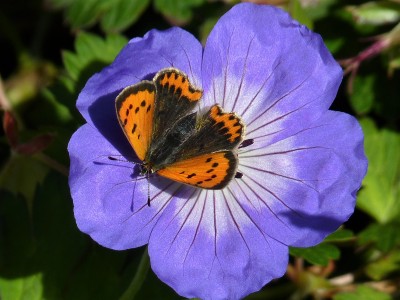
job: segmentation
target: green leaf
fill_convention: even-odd
[[[35,238],[37,245],[33,258],[30,262],[33,266],[37,266],[43,274],[43,283],[45,290],[46,299],[115,299],[119,292],[121,282],[121,266],[126,257],[124,253],[112,251],[93,244],[88,236],[81,233],[78,229],[73,214],[72,202],[68,185],[66,178],[56,173],[52,173],[51,176],[47,176],[42,186],[38,191],[35,203],[35,208],[33,216],[33,222]]]
[[[57,155],[51,157],[60,157],[61,154],[66,154],[64,150],[66,149],[65,142],[69,140],[73,130],[75,130],[82,122],[82,117],[76,108],[76,100],[81,87],[84,85],[84,78],[78,78],[78,81],[74,80],[66,71],[58,77],[58,79],[55,83],[45,90],[43,94],[46,104],[45,108],[51,108],[48,106],[55,106],[49,111],[53,112],[48,116],[46,118],[53,122],[57,127],[56,141],[50,145],[49,149],[47,149],[46,154],[51,149],[57,148],[62,151],[58,151]],[[65,138],[65,140],[62,144],[58,143],[60,138]],[[40,116],[46,113],[48,114],[49,110],[45,110],[40,113]],[[36,122],[39,116],[30,116]],[[40,109],[36,107],[33,109],[37,110]],[[65,147],[61,150],[60,146]],[[65,163],[66,165],[69,160]]]
[[[355,22],[362,25],[367,25],[365,24],[374,25],[381,25],[390,23],[394,23],[400,20],[400,4],[389,1],[371,1],[358,6],[348,6],[347,9],[352,15]]]
[[[59,8],[65,8],[66,18],[71,24],[74,29],[83,28],[91,26],[98,22],[100,22],[102,29],[106,32],[118,32],[125,29],[136,21],[148,6],[151,0],[71,0],[50,0],[54,7]]]
[[[64,51],[63,54],[63,58],[64,64],[70,76],[76,81],[82,76],[82,72],[93,74],[98,71],[103,67],[111,63],[119,52],[127,43],[127,39],[120,35],[108,35],[105,40],[93,34],[82,32],[77,37],[75,44],[76,52]]]
[[[390,223],[388,224],[372,224],[363,231],[358,235],[358,243],[361,245],[366,245],[372,243],[376,246],[377,249],[382,251],[387,252],[391,250],[396,246],[400,245],[400,224],[396,223]]]
[[[118,34],[109,34],[104,39],[96,35],[84,32],[80,32],[75,41],[75,52],[67,51],[62,52],[63,61],[67,74],[63,76],[59,76],[57,84],[52,86],[49,90],[53,98],[65,106],[73,117],[71,121],[76,120],[81,120],[81,117],[78,113],[75,107],[75,102],[79,93],[89,78],[94,74],[112,62],[120,51],[129,42],[126,38]]]
[[[313,22],[308,16],[306,11],[303,7],[299,0],[291,0],[290,3],[289,8],[289,12],[293,18],[297,20],[299,22],[307,26],[308,28],[313,29]]]
[[[207,18],[203,24],[201,25],[200,30],[199,37],[200,35],[200,41],[204,46],[210,33],[218,21],[220,17],[220,16],[217,17],[211,17]]]
[[[364,77],[360,76],[356,76],[354,81],[353,88],[353,92],[350,97],[350,103],[353,109],[359,114],[366,114],[370,112],[372,108],[374,103],[375,97],[374,85],[376,80],[376,74],[372,74]]]
[[[3,190],[1,191],[0,212],[0,299],[5,300],[24,299],[28,300],[33,299],[43,299],[42,273],[32,266],[32,258],[36,250],[36,242],[32,235],[32,215],[27,206],[26,201],[23,197],[14,195]]]
[[[70,5],[76,0],[51,0],[51,4],[52,4],[57,8],[62,8],[66,6]]]
[[[393,76],[394,71],[400,68],[400,51],[399,47],[394,47],[388,51],[389,53],[389,57],[388,68],[389,76]]]
[[[361,285],[357,287],[356,291],[352,292],[348,292],[340,293],[334,295],[333,300],[389,300],[392,298],[387,294],[385,293],[374,289],[365,285]]]
[[[394,74],[393,73],[395,70],[400,68],[400,56],[390,60],[389,65],[389,70],[390,74]]]
[[[71,24],[75,29],[80,28],[87,27],[94,24],[96,20],[100,17],[101,11],[99,8],[99,4],[102,1],[94,0],[84,0],[86,1],[78,0],[73,0],[67,8],[66,13],[66,18]]]
[[[154,5],[155,9],[161,13],[169,19],[176,24],[183,24],[189,22],[193,15],[193,9],[205,3],[205,0],[184,0],[186,1],[178,0],[154,0]]]
[[[306,12],[309,18],[314,21],[315,20],[323,18],[328,16],[329,13],[332,13],[333,8],[330,8],[339,2],[339,0],[325,0],[323,1],[302,1],[302,4],[303,8]]]
[[[35,101],[34,105],[30,105],[29,114],[24,115],[24,120],[39,127],[45,128],[52,127],[49,131],[57,130],[56,126],[64,127],[73,121],[72,116],[68,108],[61,103],[53,94],[50,89],[43,89],[41,92],[41,97]]]
[[[119,0],[117,1],[107,1],[107,5],[104,6],[105,14],[101,21],[101,26],[105,32],[116,32],[121,31],[126,28],[137,20],[145,10],[149,4],[150,0]]]
[[[378,130],[372,120],[368,119],[363,119],[361,123],[365,136],[365,150],[369,163],[368,172],[363,182],[363,187],[359,192],[357,204],[358,208],[367,213],[381,223],[388,223],[399,218],[400,210],[400,135],[397,133],[388,129],[384,129]]]
[[[42,274],[38,273],[26,277],[8,278],[0,278],[0,299],[5,300],[39,300],[43,299]]]
[[[350,230],[342,229],[338,229],[338,230],[331,234],[327,237],[325,238],[324,242],[341,242],[351,240],[354,236],[353,232]]]
[[[398,250],[394,250],[390,253],[380,258],[367,266],[365,270],[367,275],[374,280],[380,280],[384,278],[390,274],[391,273],[399,270],[400,268],[400,253]]]
[[[329,262],[329,260],[336,260],[340,258],[340,251],[338,247],[329,242],[340,242],[347,241],[353,238],[353,233],[349,230],[339,229],[327,237],[324,242],[320,244],[313,247],[305,248],[300,248],[290,247],[290,253],[291,255],[303,258],[312,264],[326,266]]]
[[[331,52],[334,54],[338,52],[346,43],[346,42],[345,38],[341,37],[337,37],[339,38],[330,38],[324,39],[325,44],[329,50]]]
[[[14,195],[23,195],[28,203],[28,207],[31,207],[37,186],[42,182],[48,172],[48,168],[31,156],[26,156],[15,154],[9,157],[9,159],[0,171],[0,188],[10,192]]]
[[[339,259],[340,255],[339,249],[335,246],[331,244],[327,243],[322,243],[316,246],[308,248],[298,248],[290,247],[290,254],[294,256],[302,257],[309,262],[313,264],[325,266],[329,263],[329,260],[334,259],[334,260]]]
[[[93,299],[117,299],[126,289],[135,272],[142,251],[138,250],[122,251],[114,251],[100,246],[95,243],[86,235],[79,231],[73,216],[73,209],[68,184],[66,178],[54,172],[47,176],[37,191],[35,196],[32,216],[30,216],[22,198],[3,191],[0,203],[0,218],[1,222],[0,239],[0,298],[4,300],[25,299],[72,299],[76,300]]]
[[[63,54],[63,62],[66,69],[72,79],[77,80],[79,76],[80,69],[79,60],[78,56],[71,52],[67,51],[63,51],[62,56]]]

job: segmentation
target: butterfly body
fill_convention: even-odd
[[[175,68],[167,68],[157,73],[152,81],[143,81],[124,89],[116,99],[116,105],[117,117],[123,131],[138,157],[142,162],[142,175],[154,173],[178,182],[205,189],[220,189],[226,186],[236,174],[238,160],[237,155],[237,149],[244,137],[244,126],[237,114],[224,112],[220,106],[214,105],[203,114],[193,113],[193,110],[202,96],[202,91],[191,84],[185,74]]]

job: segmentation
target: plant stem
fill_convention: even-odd
[[[150,267],[150,262],[148,254],[147,247],[146,248],[143,254],[136,273],[134,277],[129,286],[122,296],[118,299],[121,300],[130,300],[134,299],[137,293],[140,289],[147,275],[148,271]]]

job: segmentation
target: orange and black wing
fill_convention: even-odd
[[[139,83],[128,87],[120,93],[116,99],[116,110],[118,120],[126,136],[140,160],[144,161],[151,143],[153,130],[153,122],[155,106],[156,92],[155,84],[149,81],[143,81]]]
[[[153,141],[154,140],[162,143],[162,137],[169,132],[180,119],[192,111],[202,96],[202,92],[201,89],[197,88],[190,83],[186,74],[174,68],[168,68],[162,70],[156,74],[153,80],[156,87],[156,104],[154,114]]]
[[[221,189],[227,185],[236,173],[237,165],[237,156],[231,151],[224,151],[207,154],[205,154],[182,160],[172,164],[158,171],[157,174],[175,181],[205,189]]]
[[[244,135],[244,126],[240,119],[236,114],[223,112],[219,105],[213,105],[206,114],[197,120],[196,127],[191,134],[178,148],[171,156],[174,159],[160,168],[157,172],[160,175],[179,182],[207,189],[221,189],[226,186],[236,173],[238,159],[237,158],[236,149],[242,140]]]
[[[240,118],[234,113],[225,113],[219,105],[213,105],[205,115],[198,117],[198,118],[194,132],[181,146],[177,154],[177,157],[184,158],[192,157],[203,154],[235,149],[241,142],[243,140],[245,128]]]

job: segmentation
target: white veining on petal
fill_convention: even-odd
[[[269,126],[271,127],[271,124],[282,119],[307,105],[308,103],[304,104],[299,107],[292,110],[288,112],[284,112],[281,114],[275,114],[280,116],[271,118],[271,111],[274,112],[274,107],[277,105],[287,97],[289,96],[298,89],[301,88],[308,78],[306,78],[306,79],[296,86],[279,97],[276,100],[268,101],[273,103],[270,105],[264,110],[250,121],[247,124],[247,126],[252,127],[254,127],[253,124],[255,121],[263,119],[266,121],[268,119],[270,120],[268,122],[264,122],[259,126],[255,128],[252,128],[249,132],[249,134],[260,129],[264,127]],[[275,108],[275,112],[279,112],[279,110]],[[268,117],[263,116],[268,115]]]
[[[318,180],[313,180],[297,178],[282,174],[278,172],[282,170],[273,171],[263,168],[261,168],[257,166],[253,166],[247,165],[244,163],[242,163],[241,166],[246,168],[247,170],[246,171],[252,172],[252,170],[255,171],[263,173],[267,176],[269,175],[278,177],[282,179],[283,180],[287,180],[297,182],[302,184],[313,190],[317,193],[319,193],[317,189],[306,182],[312,182]]]
[[[240,208],[242,212],[246,215],[251,222],[253,226],[257,228],[257,229],[262,235],[267,244],[271,251],[271,248],[269,244],[268,239],[272,239],[276,241],[276,239],[271,236],[262,229],[252,218],[246,211],[246,210],[243,205],[242,202],[232,190],[232,189],[228,187],[227,189],[230,194],[232,197],[236,202]]]
[[[232,205],[235,201],[230,194],[226,194],[223,190],[207,190],[193,189],[197,192],[192,194],[176,212],[170,223],[175,222],[182,224],[186,227],[190,227],[195,231],[201,221],[202,228],[206,230],[210,236],[216,236],[217,238],[231,229],[232,223],[240,224],[240,226],[248,224],[249,220],[239,211],[232,211]],[[175,221],[175,218],[180,220]]]
[[[217,103],[221,104],[225,111],[233,111],[241,117],[246,125],[247,138],[256,139],[269,137],[270,141],[275,142],[285,130],[290,134],[292,130],[297,130],[293,126],[301,126],[301,124],[294,124],[293,118],[297,115],[302,118],[307,115],[305,111],[312,107],[318,107],[318,102],[325,95],[327,87],[323,86],[312,95],[307,94],[311,84],[317,80],[316,75],[320,70],[317,60],[309,57],[304,61],[299,61],[296,65],[296,70],[292,72],[291,65],[285,62],[285,54],[293,51],[292,46],[272,44],[270,50],[263,40],[256,35],[240,36],[234,26],[230,28],[225,28],[224,35],[228,36],[224,42],[224,47],[220,46],[213,48],[207,52],[206,63],[210,63],[211,77],[208,81],[209,85],[204,92],[204,103],[208,104]],[[308,119],[313,119],[313,114],[303,120],[305,125]],[[215,71],[214,64],[220,69],[220,73]],[[264,58],[271,54],[270,61]],[[276,52],[275,48],[282,48],[280,52]],[[264,53],[264,57],[260,57],[260,52]],[[240,54],[235,53],[240,50]]]
[[[233,111],[235,111],[236,106],[237,102],[241,99],[241,95],[242,89],[244,82],[245,76],[247,69],[248,59],[251,47],[251,45],[254,39],[254,36],[251,37],[250,43],[247,49],[246,55],[244,60],[242,74],[241,73],[240,83],[237,89],[237,93],[235,99],[234,97],[233,105],[231,109]],[[241,113],[244,114],[244,112]]]
[[[192,197],[189,198],[193,201],[188,201],[183,205],[181,209],[179,209],[175,215],[171,220],[167,226],[166,226],[164,231],[168,229],[168,228],[175,218],[176,217],[178,217],[178,222],[180,225],[180,227],[168,248],[166,255],[168,254],[179,235],[183,229],[187,229],[188,224],[185,223],[193,221],[192,222],[196,219],[197,213],[198,205],[201,201],[200,200],[202,193],[194,193],[193,192]],[[197,196],[194,200],[193,197],[196,195]]]
[[[145,225],[145,227],[158,218],[165,208],[174,197],[175,194],[178,193],[182,186],[174,182],[170,182],[169,184],[165,186],[162,190],[159,190],[157,194],[153,195],[151,199],[150,200],[150,206],[152,201],[154,201],[153,206],[156,202],[157,204],[157,211],[148,221]],[[132,213],[124,222],[128,221],[131,218],[138,214],[143,210],[148,208],[148,204],[144,203],[141,207],[134,211]],[[169,193],[166,191],[169,190]],[[171,189],[174,188],[174,190]]]
[[[296,163],[290,155],[286,155],[282,153],[282,149],[291,149],[295,146],[287,139],[286,141],[261,148],[257,148],[257,141],[247,149],[239,151],[239,168],[244,175],[241,179],[236,181],[239,188],[247,201],[243,203],[259,215],[265,214],[266,211],[273,217],[277,219],[284,227],[291,228],[279,215],[275,208],[276,206],[280,207],[284,206],[288,210],[296,214],[297,212],[288,205],[291,199],[286,199],[286,192],[292,188],[293,181],[301,183],[312,189],[316,192],[315,188],[306,183],[297,177]],[[262,165],[256,156],[265,156],[267,153],[279,155],[279,158],[273,157],[270,159],[263,159]]]
[[[219,53],[219,59],[222,63],[222,74],[218,75],[214,73],[214,64],[211,65],[213,71],[211,72],[212,80],[211,78],[212,84],[205,92],[204,97],[206,103],[218,103],[227,111],[234,111],[239,115],[243,117],[246,112],[250,107],[252,102],[261,101],[267,97],[265,94],[265,87],[273,74],[273,70],[265,76],[265,79],[260,78],[259,82],[253,83],[246,78],[248,66],[248,58],[251,51],[251,45],[255,37],[253,35],[248,42],[247,52],[243,58],[234,58],[235,62],[231,61],[230,54],[229,54],[231,45],[232,35],[234,34],[233,29],[230,33],[231,37],[227,46],[226,54]],[[231,70],[231,65],[241,63],[241,68],[237,71],[242,75],[234,74]],[[239,101],[242,103],[248,103],[247,108],[235,110],[236,106]],[[275,68],[279,65],[279,61]]]
[[[201,89],[201,81],[199,77],[194,73],[190,58],[185,48],[181,45],[180,46],[186,57],[188,62],[190,73],[191,74],[187,74],[189,78],[191,84],[192,84],[196,87]]]
[[[245,217],[244,211],[241,208],[237,209],[237,201],[234,201],[234,197],[230,194],[229,193],[229,197],[226,196],[223,190],[221,190],[225,204],[231,218],[231,220],[234,224],[234,228],[235,226],[238,233],[239,233],[243,241],[246,246],[249,256],[251,251],[249,246],[243,233],[243,227],[247,224],[245,223],[249,223],[250,219]],[[232,210],[235,209],[235,211]]]
[[[208,236],[214,239],[215,260],[218,260],[218,254],[217,247],[219,239],[229,232],[234,229],[242,237],[244,245],[251,251],[242,230],[243,226],[258,226],[256,221],[247,213],[245,207],[258,215],[260,219],[267,214],[276,219],[290,231],[290,227],[274,208],[278,206],[280,212],[283,206],[288,211],[294,214],[299,213],[290,206],[291,200],[286,198],[285,191],[290,190],[293,184],[301,185],[315,193],[319,193],[313,183],[319,179],[302,178],[297,175],[296,162],[290,153],[301,151],[308,151],[322,148],[318,146],[304,147],[296,147],[292,143],[293,139],[288,139],[264,148],[254,148],[254,144],[248,149],[239,152],[239,169],[245,176],[240,179],[233,179],[227,189],[213,191],[194,189],[192,193],[176,211],[170,223],[179,223],[180,227],[168,248],[170,249],[183,229],[193,233],[189,240],[188,248],[183,261],[185,263],[197,239],[197,235],[200,230],[206,231]],[[264,160],[265,164],[260,168],[259,162],[256,157],[272,157]],[[236,186],[240,196],[232,192],[231,187]],[[259,228],[263,235],[269,235]]]
[[[288,226],[275,211],[274,206],[279,203],[276,201],[276,197],[272,197],[271,201],[271,193],[268,193],[268,189],[261,195],[253,185],[256,182],[256,186],[260,187],[260,183],[256,180],[249,178],[252,180],[242,178],[242,182],[239,186],[246,198],[248,202],[253,206],[253,201],[257,201],[259,205],[259,210],[257,210],[258,215],[262,215],[265,210],[266,209],[272,217],[276,218],[283,226]],[[250,200],[253,196],[256,200]],[[250,172],[251,174],[251,169]]]
[[[234,112],[241,117],[246,125],[249,123],[248,116],[243,114],[243,103],[248,103],[257,102],[262,103],[267,96],[264,91],[258,86],[251,87],[249,83],[244,79],[238,78],[231,76],[227,79],[221,76],[213,78],[213,95],[207,92],[204,96],[207,103],[220,103],[225,111],[233,111],[233,106],[236,105],[234,100],[240,96],[241,108],[239,107],[235,108]],[[277,118],[281,116],[275,112],[271,112],[272,116],[270,116]],[[226,89],[230,92],[226,92],[225,97],[224,97],[224,88],[218,88],[223,87],[226,85]],[[225,101],[225,105],[221,104],[225,98],[229,101]],[[238,88],[239,86],[244,92],[239,91]],[[246,111],[250,106],[250,105],[246,107]],[[277,130],[275,126],[274,130]]]
[[[241,158],[262,156],[288,153],[296,151],[301,151],[313,149],[317,148],[324,149],[330,149],[322,146],[316,146],[300,147],[292,145],[291,139],[307,131],[322,127],[327,125],[318,125],[316,126],[308,127],[297,131],[285,137],[285,141],[277,141],[279,142],[278,146],[274,145],[268,145],[268,148],[265,147],[265,141],[271,140],[271,134],[269,134],[253,137],[256,141],[252,146],[244,150],[241,150],[240,154]],[[271,133],[273,134],[277,134],[285,130],[285,129],[278,131]],[[258,148],[255,147],[261,143],[262,146]],[[282,148],[286,149],[283,152]]]
[[[201,201],[204,203],[202,203],[200,216],[196,227],[195,232],[192,239],[189,247],[186,253],[183,263],[183,269],[185,266],[185,264],[188,256],[192,248],[197,237],[199,231],[202,224],[204,214],[206,207],[206,203],[207,201]],[[206,190],[206,192],[202,194],[205,200],[206,199],[207,199],[208,190]],[[208,206],[210,204],[208,201]]]
[[[209,275],[208,275],[209,277],[214,267],[215,260],[217,259],[219,266],[222,271],[223,275],[223,277],[225,277],[225,273],[222,266],[221,261],[219,260],[217,248],[217,243],[218,239],[217,237],[219,232],[218,231],[218,226],[216,215],[214,212],[213,220],[214,232],[214,236],[213,240],[214,244],[214,257],[210,268]],[[213,203],[212,207],[213,211],[216,211],[216,199],[214,191],[212,194],[213,198]]]
[[[224,69],[223,74],[224,72],[224,78],[223,83],[224,81],[223,88],[222,103],[222,107],[226,106],[225,105],[226,95],[227,91],[228,75],[228,71],[230,64],[230,53],[232,37],[235,29],[234,26],[230,34],[229,42],[227,46],[226,61],[224,65]],[[221,54],[220,52],[220,56],[221,58]]]
[[[317,140],[310,144],[304,143],[304,134],[308,135],[314,130],[324,130],[323,127],[330,124],[319,124],[314,126],[308,127],[291,134],[283,139],[272,144],[264,143],[257,139],[251,146],[239,151],[239,169],[244,175],[241,179],[239,187],[244,189],[242,194],[256,196],[267,210],[271,214],[282,223],[287,222],[280,218],[281,213],[303,218],[301,199],[318,199],[325,188],[329,188],[334,182],[338,180],[337,171],[326,167],[320,167],[318,161],[331,161],[336,158],[334,150],[321,144]],[[317,211],[319,201],[307,202],[308,212]],[[254,210],[257,202],[253,202],[249,207]],[[304,164],[305,159],[310,162]],[[314,157],[319,160],[314,162]],[[286,224],[289,229],[291,226]]]

